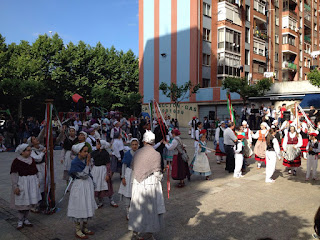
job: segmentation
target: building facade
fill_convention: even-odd
[[[222,81],[229,76],[246,77],[251,84],[261,79],[267,74],[272,77],[275,84],[284,82],[301,81],[302,85],[307,79],[307,72],[319,65],[319,55],[315,54],[320,50],[319,0],[302,1],[298,0],[169,0],[139,0],[139,25],[140,93],[144,96],[143,100],[145,104],[153,99],[162,104],[170,104],[170,100],[162,94],[159,88],[160,82],[182,84],[190,80],[194,85],[199,83],[201,87],[198,93],[185,100],[184,103],[196,110],[188,118],[193,114],[198,115],[201,120],[204,115],[214,114],[216,118],[223,119],[228,117],[226,105],[226,91],[221,88]],[[241,101],[237,94],[231,94],[236,108],[240,113]],[[180,114],[177,119],[185,126],[187,119]],[[147,110],[146,105],[143,110]],[[163,109],[168,114],[170,113]]]

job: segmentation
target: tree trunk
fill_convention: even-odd
[[[22,99],[19,100],[18,109],[18,118],[21,118],[22,116]]]

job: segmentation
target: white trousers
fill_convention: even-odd
[[[306,178],[309,178],[310,177],[311,169],[312,171],[312,178],[314,179],[316,178],[316,174],[318,163],[318,155],[308,155],[307,160],[307,171]]]
[[[234,177],[241,177],[242,173],[241,168],[242,170],[243,160],[243,154],[239,153],[235,153],[235,162]]]
[[[276,165],[277,156],[275,151],[266,151],[266,181],[270,180],[272,176],[274,173]]]
[[[191,128],[191,138],[194,139],[195,137],[195,129],[193,128]]]

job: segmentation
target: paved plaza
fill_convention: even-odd
[[[319,181],[305,182],[306,161],[304,161],[296,177],[290,176],[285,172],[282,163],[278,161],[275,175],[277,181],[273,184],[264,183],[265,173],[265,168],[258,170],[253,159],[249,160],[250,165],[248,171],[242,179],[233,179],[232,174],[228,174],[224,169],[224,164],[216,165],[214,153],[208,153],[213,174],[212,181],[205,181],[204,177],[192,176],[191,182],[187,182],[186,187],[181,189],[175,187],[177,181],[171,180],[170,200],[167,196],[166,177],[163,181],[163,187],[167,212],[165,216],[165,230],[155,234],[155,238],[164,240],[201,239],[240,239],[251,240],[268,237],[276,240],[307,239],[312,239],[314,215],[320,204],[319,198],[320,194]],[[11,239],[75,239],[74,232],[74,224],[67,218],[66,214],[68,199],[68,194],[59,207],[59,211],[52,215],[34,214],[30,212],[30,221],[34,224],[34,228],[25,228],[20,231],[15,230],[17,220],[16,211],[9,208],[11,188],[10,173],[10,166],[17,153],[0,153],[0,239],[4,240]],[[97,210],[94,219],[89,222],[90,229],[97,233],[89,239],[104,239],[108,240],[117,239],[130,239],[132,233],[127,230],[126,214],[123,204],[119,200],[119,196],[115,193],[115,200],[120,204],[118,209],[112,208],[107,199],[103,208]],[[55,151],[56,182],[57,186],[56,196],[57,202],[61,197],[66,185],[62,178],[62,166],[59,159],[60,151]],[[193,142],[187,134],[187,130],[185,128],[182,132],[182,141],[188,145],[188,152],[191,157],[193,153]],[[118,191],[120,182],[119,174],[114,174],[114,189]],[[213,143],[209,142],[209,147],[213,147]]]

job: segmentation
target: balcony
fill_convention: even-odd
[[[282,15],[283,17],[288,16],[292,17],[292,18],[297,20],[298,18],[297,13],[293,10],[288,8],[284,8],[286,9],[283,9]]]
[[[306,36],[305,34],[304,39],[304,41],[311,44],[311,37],[310,36]]]
[[[254,37],[264,40],[265,42],[268,38],[267,34],[264,33],[260,30],[255,30],[254,35],[253,33]]]
[[[304,9],[307,11],[311,12],[311,8],[310,5],[309,5],[305,3],[304,4]]]
[[[297,65],[293,63],[285,61],[284,61],[282,65],[283,68],[286,69],[294,71],[297,71]]]

